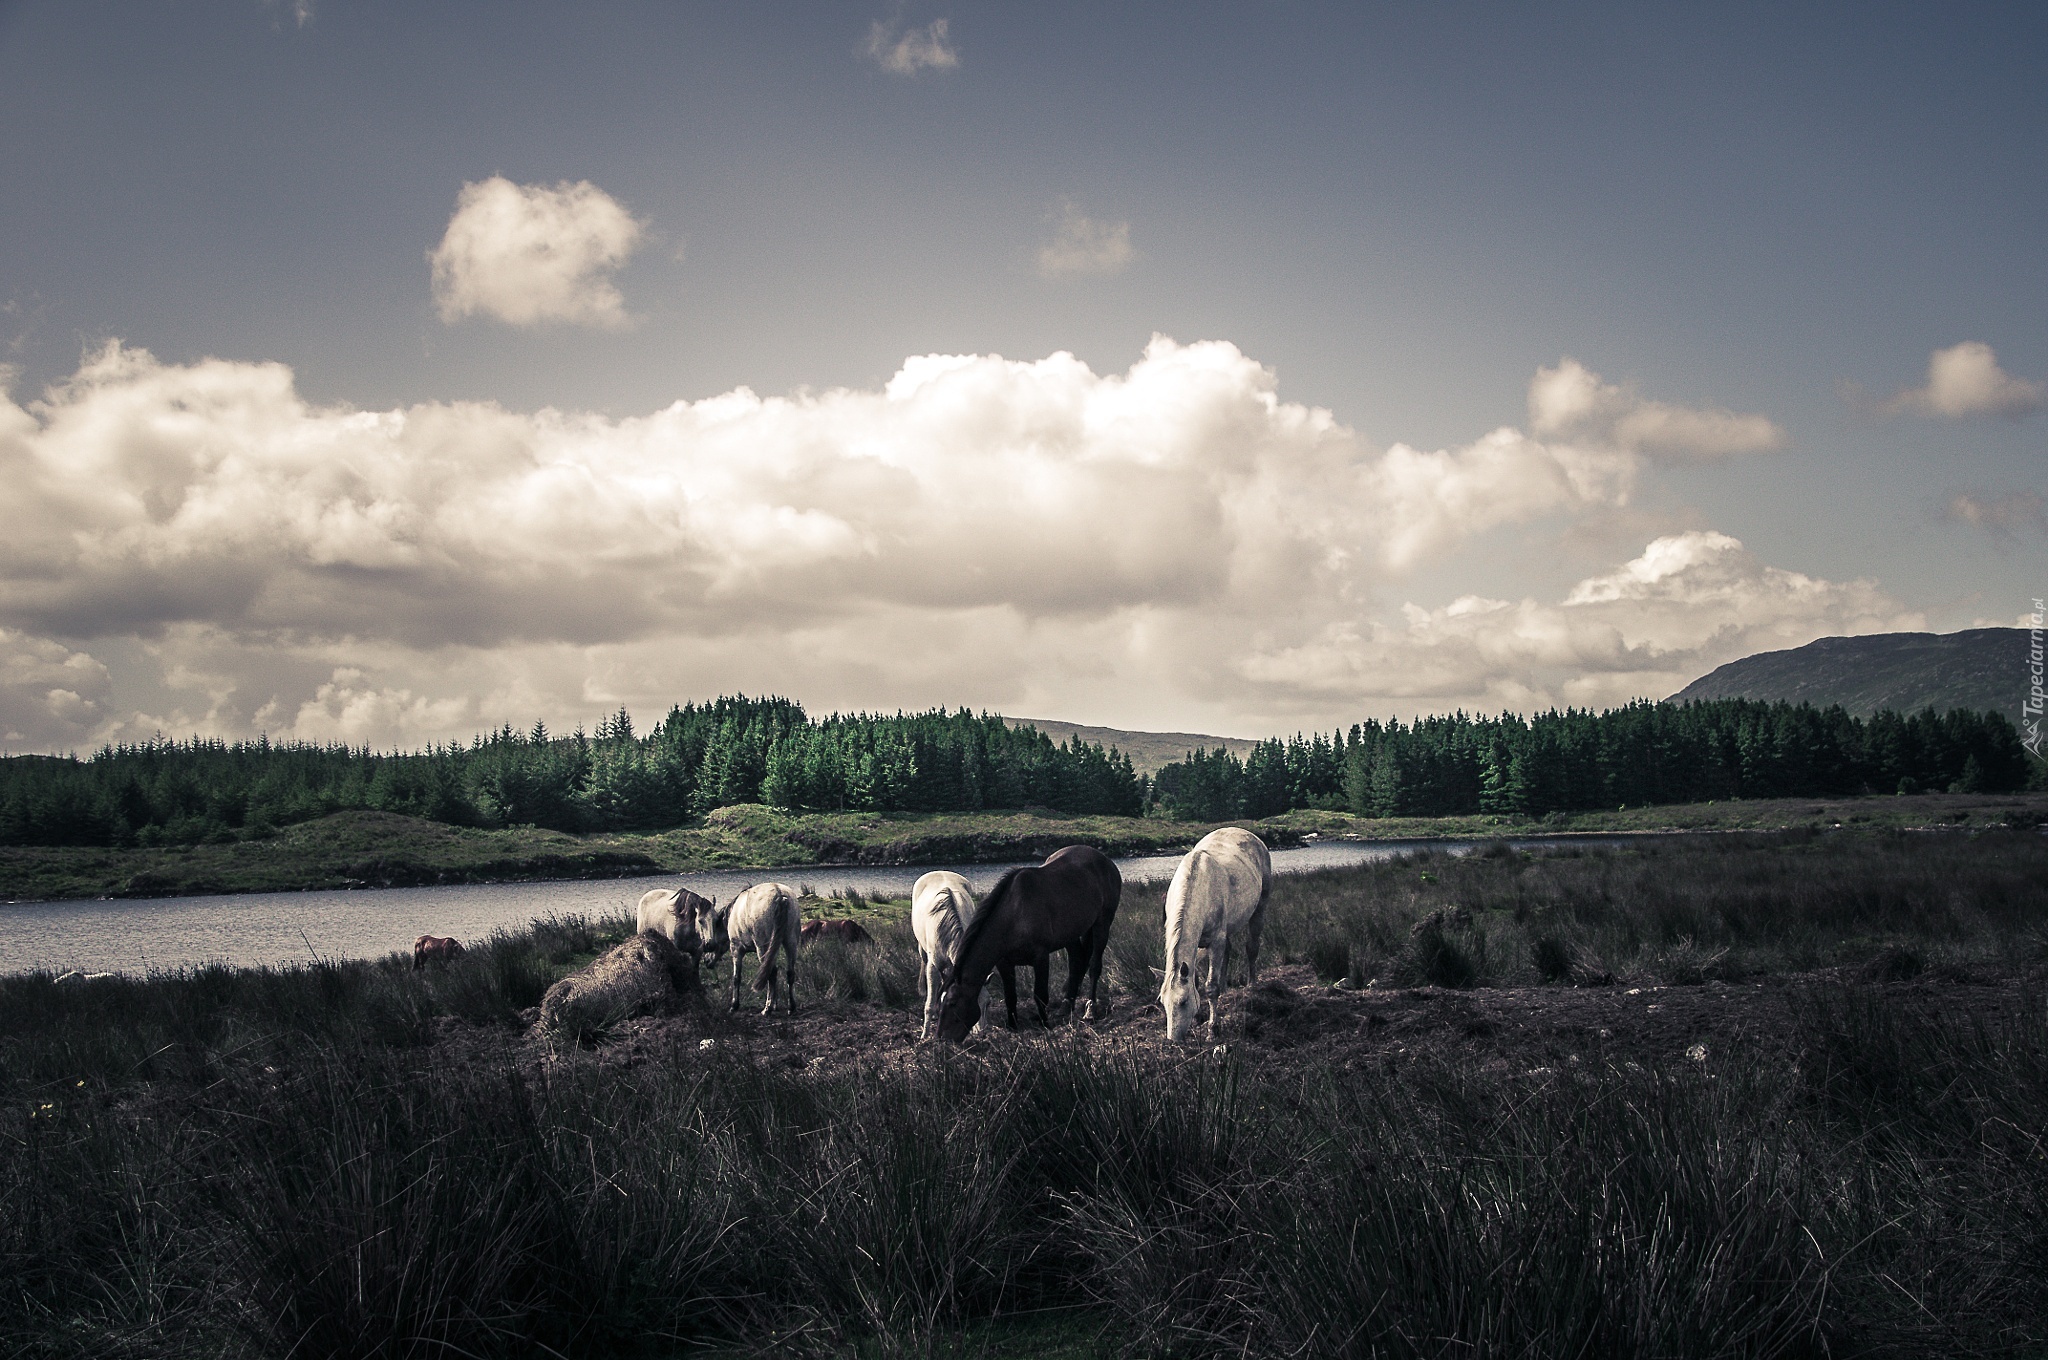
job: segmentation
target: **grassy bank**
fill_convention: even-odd
[[[1151,1010],[1160,891],[1132,889],[1113,938],[1111,1023],[990,1036],[945,1053],[915,1045],[915,959],[901,923],[874,911],[877,944],[807,949],[795,1021],[705,1011],[624,1025],[597,1051],[545,1051],[519,1018],[553,977],[624,931],[624,922],[553,921],[484,941],[447,973],[412,974],[394,961],[59,983],[45,977],[0,978],[0,1350],[25,1356],[739,1354],[1436,1356],[1449,1353],[1716,1356],[2037,1354],[2048,1341],[2048,1007],[2048,838],[2013,832],[1951,837],[1792,833],[1453,858],[1437,854],[1281,880],[1270,906],[1270,982],[1231,997],[1228,1051],[1165,1048]],[[1315,973],[1380,978],[1377,988],[1334,989]]]
[[[693,827],[658,833],[577,836],[532,828],[481,831],[374,811],[344,813],[291,827],[269,838],[156,849],[0,847],[0,900],[176,895],[625,876],[708,868],[1008,861],[1039,857],[1065,844],[1087,843],[1116,855],[1183,849],[1212,825],[1112,816],[1068,817],[1049,812],[803,814],[747,804],[718,810]],[[1865,829],[2028,825],[2048,820],[2048,794],[2024,795],[1930,795],[1832,800],[1771,800],[1551,815],[1538,819],[1491,816],[1367,819],[1340,812],[1297,811],[1253,824],[1273,845],[1295,844],[1309,835],[1375,840],[1490,837],[1539,834],[1778,829],[1840,825]]]

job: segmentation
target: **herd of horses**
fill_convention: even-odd
[[[1032,968],[1037,1022],[1048,1027],[1049,963],[1055,952],[1067,954],[1066,1008],[1071,1016],[1085,980],[1089,994],[1079,1018],[1090,1021],[1105,1014],[1098,995],[1103,959],[1121,898],[1122,878],[1113,861],[1093,847],[1074,845],[1056,851],[1038,865],[1008,869],[980,900],[960,874],[939,870],[923,875],[912,889],[911,924],[919,948],[925,1003],[921,1040],[936,1028],[940,1041],[958,1043],[984,1019],[983,994],[993,975],[1000,974],[1009,1026],[1017,1028],[1016,969]],[[1273,872],[1268,847],[1250,831],[1226,826],[1205,836],[1179,863],[1166,895],[1160,1001],[1169,1040],[1183,1039],[1206,1018],[1213,1038],[1231,949],[1242,943],[1248,983],[1256,980],[1258,948]],[[745,955],[757,956],[753,989],[766,993],[762,1014],[772,1013],[780,993],[792,1015],[800,947],[807,938],[869,939],[866,930],[851,920],[802,923],[796,889],[767,881],[747,888],[722,905],[682,887],[647,891],[637,905],[636,930],[660,933],[697,967],[731,957],[731,1010],[740,1008]],[[456,942],[425,935],[415,946],[415,968],[461,953]]]

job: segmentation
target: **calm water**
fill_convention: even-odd
[[[373,958],[404,949],[422,932],[471,939],[552,914],[630,912],[648,888],[682,885],[722,900],[753,883],[773,878],[826,893],[851,886],[868,895],[906,897],[918,876],[936,867],[951,868],[983,892],[1009,865],[978,864],[733,870],[608,880],[8,904],[0,907],[0,973],[51,970],[143,972],[220,961],[241,965],[304,963],[314,958]],[[1481,841],[1375,842],[1325,841],[1274,852],[1275,869],[1283,873],[1358,864],[1424,848],[1465,854]],[[1169,879],[1181,856],[1169,854],[1118,859],[1126,883]],[[1540,837],[1516,845],[1542,844]]]

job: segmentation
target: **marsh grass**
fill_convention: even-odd
[[[423,1355],[672,1354],[699,1342],[919,1354],[973,1323],[1077,1305],[1127,1353],[1413,1355],[1458,1351],[1702,1356],[1994,1352],[2036,1344],[2048,1293],[2039,1227],[2048,1196],[2037,1140],[2048,1119],[2039,996],[1977,1023],[1923,1023],[1849,986],[1819,992],[1799,1020],[1806,1065],[1601,1071],[1504,1083],[1440,1058],[1351,1076],[1272,1080],[1227,1058],[1156,1059],[1067,1032],[983,1058],[934,1052],[902,1068],[810,1077],[718,1056],[611,1074],[595,1066],[443,1068],[424,1050],[307,1043],[285,1072],[233,1061],[204,1090],[125,1103],[87,1096],[10,1127],[0,1180],[0,1344],[19,1355]]]
[[[1164,1056],[1074,1027],[963,1051],[928,1048],[891,1062],[796,1072],[722,1043],[627,1067],[428,1042],[445,1015],[508,1028],[543,978],[602,949],[627,923],[560,920],[479,943],[444,975],[388,960],[93,980],[0,978],[0,1353],[25,1356],[513,1356],[785,1353],[884,1356],[1027,1352],[1072,1355],[1615,1355],[1722,1356],[2037,1354],[2048,1341],[2048,1009],[2036,984],[2009,980],[2039,960],[2045,868],[2037,838],[1757,840],[1555,856],[1434,857],[1280,881],[1270,906],[1269,957],[1297,959],[1341,941],[1351,970],[1394,968],[1433,930],[1474,964],[1473,985],[1570,979],[1593,964],[1652,973],[1842,963],[1842,981],[1812,983],[1770,1051],[1498,1076],[1436,1052],[1356,1068],[1275,1067],[1200,1048]],[[899,921],[866,944],[807,948],[801,986],[816,1005],[916,1006],[915,950]],[[1912,1013],[1858,969],[1895,970],[1902,950],[1928,974],[1998,967],[2005,1002],[1977,1011]],[[1156,991],[1159,890],[1130,890],[1112,943],[1110,981]]]
[[[1500,842],[1465,856],[1426,851],[1357,868],[1287,876],[1276,881],[1267,909],[1266,956],[1315,965],[1326,978],[1342,944],[1350,975],[1451,986],[1590,982],[1602,977],[1679,986],[1835,966],[1863,967],[1890,951],[1907,950],[1953,971],[2048,959],[2048,836],[2000,829],[1969,836],[1945,833],[1820,834],[1800,832],[1654,838],[1616,847],[1521,852]],[[1127,889],[1125,912],[1156,889]]]

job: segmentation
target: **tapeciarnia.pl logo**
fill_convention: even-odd
[[[2048,607],[2042,598],[2035,598],[2032,602],[2029,666],[2030,687],[2022,709],[2023,744],[2029,752],[2037,758],[2042,756],[2042,734],[2041,727],[2044,705],[2044,651],[2043,640],[2044,622],[2048,622]]]

